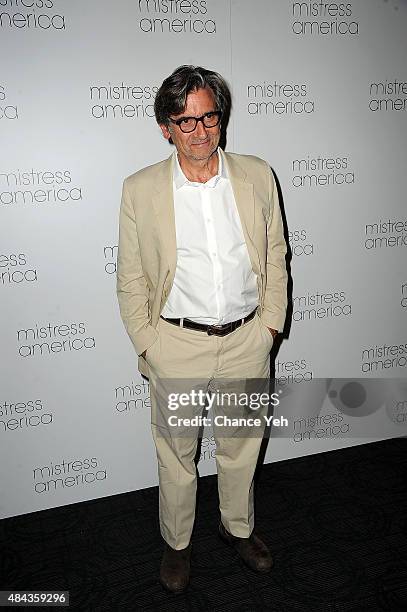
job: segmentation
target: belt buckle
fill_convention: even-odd
[[[213,335],[221,336],[223,334],[218,332],[222,331],[223,325],[210,325],[212,326],[208,326],[207,331],[208,336]]]

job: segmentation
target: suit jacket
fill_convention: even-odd
[[[124,180],[120,213],[119,241],[117,271],[117,290],[121,316],[136,351],[139,355],[153,344],[158,336],[156,329],[157,323],[172,286],[176,265],[176,241],[172,178],[173,160],[172,154],[168,159],[138,171]],[[257,277],[259,297],[259,310],[262,321],[267,326],[281,331],[285,321],[287,302],[287,276],[285,260],[286,247],[275,180],[268,163],[254,156],[225,153],[221,151],[231,182],[252,267]],[[148,377],[147,362],[139,356],[139,371]]]

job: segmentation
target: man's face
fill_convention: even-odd
[[[220,124],[214,127],[209,128],[205,127],[201,121],[197,123],[195,130],[189,133],[183,133],[178,125],[171,123],[168,126],[160,125],[163,134],[166,139],[172,138],[173,143],[176,147],[180,160],[195,161],[208,159],[217,148],[220,138]],[[181,114],[170,117],[175,120],[184,117],[200,117],[206,113],[218,110],[215,106],[214,96],[210,88],[203,88],[190,92],[187,96],[185,109]]]

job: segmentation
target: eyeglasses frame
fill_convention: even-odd
[[[178,126],[183,133],[192,133],[196,128],[199,122],[201,121],[204,127],[208,129],[218,126],[221,120],[222,114],[222,110],[215,110],[213,111],[209,111],[200,117],[186,116],[180,118],[175,120],[170,117],[168,118],[170,122]],[[209,114],[215,114],[218,116],[218,120],[216,124],[212,126],[206,126],[204,122],[205,117]],[[182,122],[188,119],[195,119],[195,125],[192,130],[184,131],[181,126]]]

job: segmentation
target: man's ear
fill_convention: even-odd
[[[164,124],[160,124],[160,127],[163,135],[165,139],[169,140],[171,137],[170,131],[168,126]]]

